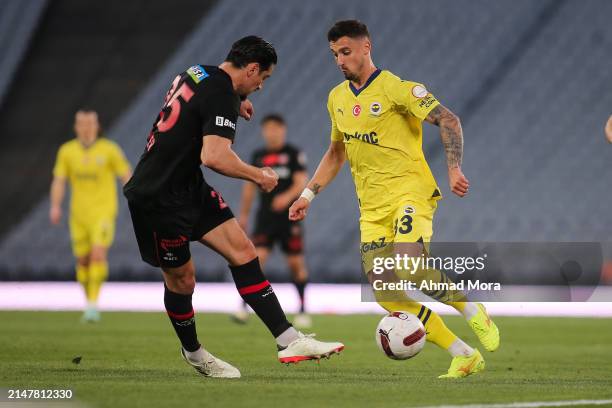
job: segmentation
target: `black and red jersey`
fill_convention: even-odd
[[[240,107],[240,97],[234,90],[230,76],[226,72],[215,66],[194,65],[176,77],[166,95],[163,106],[155,121],[147,140],[146,147],[134,171],[133,176],[124,188],[124,193],[129,200],[155,206],[181,206],[200,199],[201,186],[205,184],[201,167],[201,152],[204,135],[216,135],[233,140]]]
[[[258,213],[265,213],[272,212],[271,207],[271,203],[275,196],[289,189],[292,183],[293,175],[297,172],[306,170],[306,163],[305,156],[301,151],[289,144],[285,144],[279,151],[272,151],[264,148],[254,151],[251,163],[255,166],[260,167],[271,167],[279,176],[278,184],[276,188],[268,193],[260,192],[260,205]]]

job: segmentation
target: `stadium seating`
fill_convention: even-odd
[[[266,12],[261,12],[261,4],[228,0],[219,3],[166,62],[130,106],[108,131],[123,147],[134,165],[144,146],[146,136],[173,76],[193,63],[214,64],[221,61],[233,40],[254,32],[274,42],[279,54],[279,66],[263,91],[253,97],[257,116],[276,110],[286,116],[289,126],[289,141],[305,149],[312,172],[329,142],[329,122],[325,106],[328,91],[342,79],[329,52],[325,33],[336,19],[357,17],[368,23],[372,33],[374,62],[408,79],[425,83],[435,95],[462,118],[465,135],[464,171],[471,183],[470,197],[459,200],[448,191],[444,156],[436,128],[425,124],[424,148],[446,198],[439,203],[433,238],[439,241],[611,241],[609,208],[612,197],[611,151],[603,139],[603,124],[612,111],[612,26],[609,22],[612,3],[602,0],[586,2],[479,1],[429,2],[388,1],[383,8],[380,3],[357,0],[348,8],[321,0],[310,1],[308,9],[278,0],[266,1]],[[345,168],[333,185],[315,200],[306,225],[308,262],[313,281],[357,281],[360,275],[358,213],[351,177]],[[44,201],[0,243],[0,277],[18,279],[42,276],[70,277],[72,261],[66,226],[52,229],[47,222],[48,201]],[[158,279],[158,272],[140,262],[127,209],[122,199],[115,245],[110,253],[111,278]],[[228,277],[226,263],[208,250],[193,248],[200,279],[223,279]],[[261,143],[257,123],[240,122],[235,147],[244,158]],[[205,171],[205,175],[237,212],[241,184]],[[270,274],[278,279],[286,276],[279,256],[270,259]]]
[[[18,0],[3,0],[0,4],[0,106],[15,72],[26,52],[31,39],[40,17],[46,6],[47,0],[33,0],[25,2]]]

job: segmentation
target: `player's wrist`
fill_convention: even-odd
[[[315,198],[315,194],[310,188],[306,187],[302,192],[300,196],[300,198],[303,198],[310,202]]]

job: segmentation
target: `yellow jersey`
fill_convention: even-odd
[[[72,217],[85,218],[114,217],[117,212],[116,176],[125,176],[130,170],[130,166],[121,149],[116,143],[105,138],[99,138],[90,147],[85,147],[77,138],[63,144],[58,151],[56,162],[53,171],[53,176],[65,178],[70,182],[71,190],[71,204],[70,209]]]
[[[376,70],[362,87],[357,90],[348,80],[343,82],[331,90],[327,105],[331,122],[331,141],[343,141],[357,193],[362,221],[374,221],[384,218],[400,201],[410,198],[421,200],[440,199],[441,194],[433,175],[424,156],[422,148],[422,122],[429,112],[440,103],[422,84],[403,80],[386,70]]]

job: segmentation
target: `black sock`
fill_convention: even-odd
[[[194,310],[192,306],[192,295],[185,295],[172,292],[164,285],[165,289],[164,298],[164,302],[167,313],[184,349],[190,352],[194,352],[200,348],[200,344],[197,339],[196,328],[194,314]]]
[[[237,288],[242,298],[255,312],[268,328],[275,338],[292,326],[290,325],[270,284],[266,279],[262,272],[258,258],[256,258],[251,261],[243,265],[235,266],[229,266]]]
[[[300,302],[300,313],[304,313],[305,311],[305,288],[307,284],[307,281],[300,282],[294,281],[294,284],[297,290],[299,296]]]

